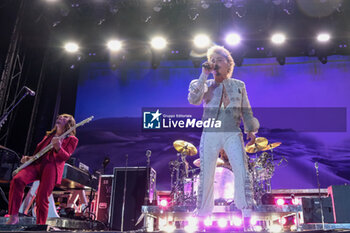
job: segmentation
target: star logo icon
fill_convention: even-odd
[[[151,113],[151,114],[153,117],[151,121],[152,122],[155,120],[159,121],[159,116],[163,115],[161,114],[163,113],[159,113],[159,109],[156,109],[158,110],[154,113]]]

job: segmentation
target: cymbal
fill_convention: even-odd
[[[216,164],[216,166],[220,166],[224,165],[224,161],[222,159],[218,158]],[[200,167],[200,159],[199,158],[195,160],[194,159],[193,163],[196,167]]]
[[[183,140],[177,140],[173,142],[173,145],[176,150],[182,154],[192,156],[197,154],[197,150],[195,146],[192,144]]]
[[[268,145],[264,148],[263,147],[262,151],[270,150],[275,148],[281,145],[283,143],[279,142],[274,142],[276,143],[272,143]]]
[[[263,149],[268,145],[268,140],[266,138],[262,137],[258,137],[257,139],[256,137],[255,143],[251,145],[245,147],[246,152],[249,153],[255,153],[262,150]]]

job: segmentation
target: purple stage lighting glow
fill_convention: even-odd
[[[218,223],[217,221],[219,227],[221,228],[225,228],[227,225],[227,220],[223,218],[218,219]]]
[[[235,33],[230,33],[232,34],[228,34],[225,39],[226,43],[231,46],[233,46],[237,45],[241,42],[241,38],[240,35],[239,35]]]

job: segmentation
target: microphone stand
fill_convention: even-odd
[[[144,200],[144,205],[148,205],[150,200],[149,201],[150,189],[149,191],[150,187],[150,162],[151,152],[152,151],[148,150],[146,152],[147,161],[146,172],[147,181],[146,186],[146,192]]]
[[[317,179],[318,189],[318,193],[320,205],[321,215],[322,226],[322,230],[325,230],[324,225],[324,219],[323,206],[321,198],[320,186],[319,177],[318,162],[315,162],[316,173]]]
[[[124,183],[123,198],[122,211],[121,228],[121,232],[123,232],[124,224],[124,217],[125,209],[126,193],[126,188],[127,178],[127,174],[128,158],[128,154],[126,154],[126,158],[125,171]]]
[[[0,117],[0,130],[2,126],[7,119],[7,118],[9,115],[20,102],[30,93],[27,90],[24,95],[15,103],[12,105],[8,107],[10,108],[7,112],[5,109],[5,113]]]

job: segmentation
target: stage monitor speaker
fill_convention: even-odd
[[[114,175],[101,175],[99,179],[98,194],[97,200],[96,217],[97,220],[107,225],[109,224],[109,215],[111,198],[112,186],[113,179]]]
[[[324,198],[318,198],[312,197],[314,198],[302,198],[302,204],[304,223],[322,223],[321,212],[321,208],[320,201],[321,199],[323,209],[324,221],[326,223],[332,223],[334,222],[332,210],[332,202],[330,197]]]
[[[328,192],[330,195],[332,199],[333,212],[334,220],[335,223],[350,223],[350,186],[346,185],[334,185],[329,187],[328,188]]]
[[[136,225],[138,220],[141,215],[141,208],[144,203],[147,190],[147,174],[149,174],[150,187],[148,187],[150,191],[149,196],[149,200],[155,203],[156,171],[151,168],[147,171],[146,167],[115,167],[113,172],[114,176],[114,180],[112,186],[112,198],[110,216],[110,227],[112,230],[123,231],[137,230],[143,227],[143,221]],[[124,183],[126,176],[126,188],[125,197],[124,216],[123,213]]]

